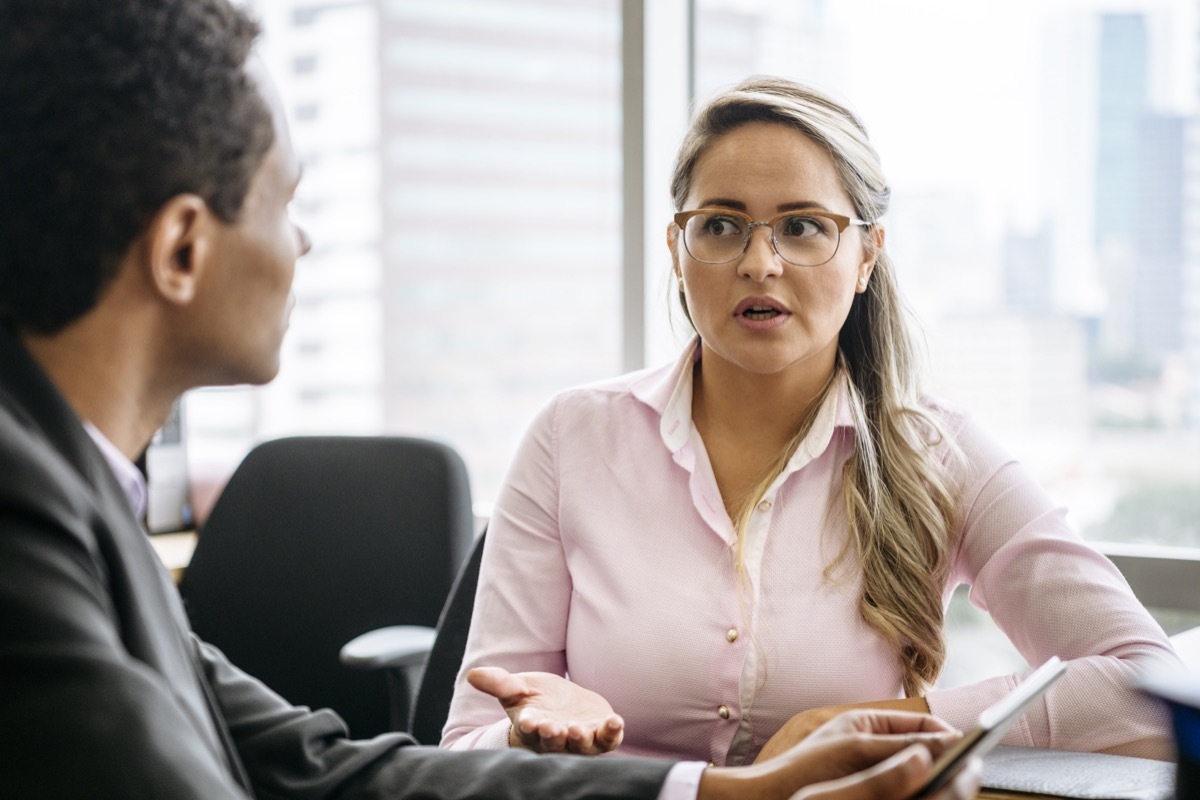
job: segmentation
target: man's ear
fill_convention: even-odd
[[[194,194],[180,194],[170,199],[153,218],[145,234],[149,278],[158,294],[169,303],[183,305],[190,303],[195,297],[213,246],[212,237],[216,230],[217,219],[202,198]]]

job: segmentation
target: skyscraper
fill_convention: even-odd
[[[1147,113],[1141,117],[1138,166],[1139,172],[1135,269],[1133,280],[1133,339],[1137,350],[1146,353],[1177,353],[1182,345],[1183,215],[1183,169],[1185,118],[1175,115]]]
[[[1146,19],[1143,14],[1114,13],[1101,15],[1099,51],[1099,94],[1095,205],[1095,240],[1100,247],[1113,240],[1132,242],[1135,234],[1136,200],[1138,193],[1138,168],[1141,116],[1148,107],[1147,77],[1148,67]]]
[[[381,158],[383,359],[386,426],[392,430],[418,430],[450,441],[464,451],[477,486],[497,487],[519,436],[535,411],[562,387],[615,374],[620,368],[621,273],[620,156],[620,5],[615,1],[489,0],[379,0]]]
[[[1137,207],[1139,191],[1140,120],[1147,107],[1147,37],[1145,16],[1138,14],[1101,14],[1098,62],[1099,69],[1094,233],[1102,281],[1109,299],[1101,322],[1100,349],[1105,353],[1127,355],[1135,350],[1133,311]]]
[[[1048,223],[1044,223],[1033,232],[1007,231],[1003,244],[1004,305],[1009,310],[1021,313],[1045,314],[1054,310],[1054,294],[1052,260],[1052,228]]]
[[[1166,354],[1178,352],[1182,342],[1182,220],[1184,119],[1152,110],[1148,93],[1149,58],[1146,17],[1140,14],[1103,14],[1101,20],[1099,51],[1099,97],[1095,235],[1108,295],[1108,307],[1104,317],[1103,345],[1110,355],[1158,364]]]
[[[1183,239],[1183,271],[1181,284],[1181,335],[1183,340],[1185,384],[1186,388],[1185,419],[1194,436],[1200,436],[1200,126],[1194,114],[1184,125]],[[1196,61],[1193,68],[1200,78],[1200,61]],[[1192,34],[1200,41],[1200,28]],[[1196,96],[1196,106],[1200,108],[1200,96]]]
[[[212,497],[252,445],[273,436],[310,432],[359,434],[380,432],[384,422],[382,395],[382,333],[379,189],[378,55],[376,49],[376,11],[373,1],[248,0],[266,30],[261,50],[288,106],[292,133],[305,173],[292,209],[314,241],[314,250],[298,264],[294,286],[296,301],[283,347],[281,375],[267,387],[206,390],[189,393],[186,404],[189,455],[198,515],[202,518]]]

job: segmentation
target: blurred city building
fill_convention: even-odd
[[[614,0],[247,0],[265,21],[265,53],[291,111],[294,138],[307,171],[294,207],[316,244],[297,269],[295,309],[279,378],[266,388],[202,390],[187,397],[185,421],[197,514],[254,441],[291,433],[408,433],[443,438],[464,452],[478,500],[491,500],[527,421],[556,390],[621,370],[621,3]],[[973,75],[971,35],[999,19],[986,9],[929,0],[955,35],[913,28],[937,47],[910,38],[903,63],[879,44],[910,12],[865,2],[695,0],[691,87],[697,100],[752,73],[778,73],[822,86],[863,114],[894,183],[887,242],[928,349],[932,389],[974,413],[1042,477],[1085,529],[1103,520],[1145,464],[1178,480],[1200,480],[1194,458],[1200,403],[1200,134],[1192,120],[1195,104],[1162,103],[1160,74],[1182,80],[1171,64],[1187,63],[1193,88],[1200,80],[1195,31],[1185,59],[1171,56],[1180,44],[1162,33],[1196,21],[1197,0],[1129,4],[1132,10],[1023,10],[1036,24],[1004,76],[1026,106],[977,106],[1014,125],[1004,149],[1035,148],[1022,195],[983,179],[1001,154],[969,141],[980,121],[953,107],[990,98],[947,93],[957,70]],[[932,140],[943,149],[922,161],[910,158]],[[665,297],[653,295],[646,314],[665,313]],[[647,272],[669,268],[664,247]]]

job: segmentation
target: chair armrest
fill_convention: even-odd
[[[435,628],[405,625],[381,628],[359,635],[343,646],[339,654],[340,661],[347,666],[365,670],[423,665],[432,647],[436,633]]]

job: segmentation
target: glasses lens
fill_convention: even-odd
[[[743,251],[746,238],[747,220],[738,216],[725,213],[715,212],[696,215],[688,219],[684,232],[684,242],[689,254],[698,261],[709,263],[724,263],[738,258]]]
[[[775,241],[780,256],[792,264],[803,266],[816,266],[829,261],[837,251],[839,240],[839,232],[834,220],[818,215],[793,215],[780,218],[774,226]]]

